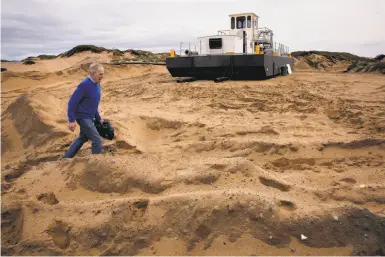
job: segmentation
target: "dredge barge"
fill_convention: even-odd
[[[293,59],[289,53],[289,48],[273,41],[273,31],[267,27],[258,28],[258,16],[253,13],[230,14],[230,30],[220,30],[217,35],[199,37],[194,50],[191,49],[190,44],[188,49],[182,49],[183,41],[180,45],[180,54],[176,55],[175,50],[171,50],[170,56],[166,60],[166,66],[168,70],[173,77],[187,77],[199,79],[214,79],[218,80],[235,79],[263,79],[279,75],[284,75],[291,74],[293,69]]]

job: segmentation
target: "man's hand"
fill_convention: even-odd
[[[101,118],[100,123],[103,124],[104,120],[102,119]]]
[[[74,131],[76,126],[76,122],[69,122],[68,127],[71,131]]]

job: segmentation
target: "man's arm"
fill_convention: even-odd
[[[98,107],[95,114],[95,119],[100,122],[103,123],[103,120],[100,115]],[[98,90],[100,94],[101,95],[101,88],[99,84],[98,86]],[[100,95],[100,99],[101,97]]]
[[[71,123],[75,122],[75,112],[79,103],[83,97],[85,93],[85,86],[84,84],[80,84],[74,92],[68,102],[68,121]]]
[[[101,117],[98,110],[97,110],[95,115],[95,119],[98,121],[102,122],[102,118]]]

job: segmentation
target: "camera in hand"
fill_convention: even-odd
[[[114,130],[113,126],[112,126],[110,121],[106,120],[104,120],[102,124],[99,120],[94,120],[94,123],[98,132],[100,136],[106,139],[111,140],[114,138]]]

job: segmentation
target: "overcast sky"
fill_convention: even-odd
[[[274,31],[275,41],[289,46],[291,51],[310,50],[342,51],[364,56],[373,57],[381,53],[385,54],[385,0],[223,0],[177,0],[173,1],[151,0],[32,0],[1,0],[1,59],[19,60],[27,57],[42,54],[59,54],[79,44],[92,44],[109,48],[126,49],[141,49],[156,52],[168,52],[172,47],[179,52],[179,45],[181,41],[194,44],[197,37],[216,34],[218,30],[229,29],[230,21],[229,14],[244,12],[255,12],[259,17],[259,26],[268,27]]]

